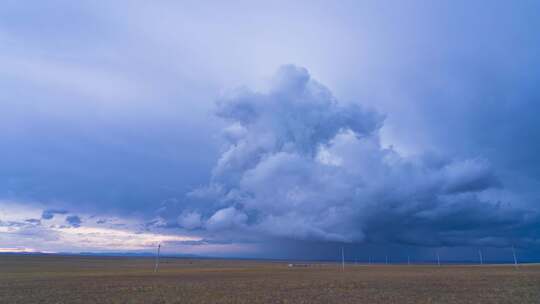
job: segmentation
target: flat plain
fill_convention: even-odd
[[[540,265],[522,265],[517,269],[509,265],[444,265],[440,267],[432,265],[347,265],[345,271],[341,271],[339,264],[313,264],[308,267],[288,267],[287,262],[163,258],[158,273],[153,273],[154,260],[150,258],[61,256],[0,255],[0,303],[208,303],[441,303],[540,303]]]

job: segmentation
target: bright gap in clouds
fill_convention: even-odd
[[[90,227],[52,227],[51,231],[58,233],[59,241],[65,244],[73,244],[73,246],[82,247],[94,250],[147,250],[156,246],[161,243],[176,242],[195,242],[203,240],[199,237],[195,237],[176,235],[169,235],[150,233],[139,233],[132,231],[108,228]]]
[[[126,219],[73,215],[63,210],[45,210],[38,208],[22,208],[11,202],[4,202],[0,212],[0,241],[5,253],[11,248],[18,252],[22,250],[26,252],[81,251],[145,251],[152,250],[159,244],[181,244],[200,243],[202,238],[194,236],[148,232],[144,230],[140,223],[132,219]],[[69,219],[78,218],[76,222]]]

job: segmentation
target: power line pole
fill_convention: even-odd
[[[512,254],[513,252],[514,265],[516,269],[518,268],[518,264],[516,255],[514,246],[512,244]]]
[[[342,271],[344,271],[345,267],[344,252],[344,247],[342,247]]]
[[[158,244],[157,252],[156,256],[155,263],[154,273],[157,273],[159,267],[160,251],[161,244]]]

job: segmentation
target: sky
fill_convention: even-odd
[[[408,255],[426,262],[438,252],[444,260],[475,260],[482,249],[486,260],[510,261],[512,246],[523,261],[540,260],[540,40],[540,2],[534,1],[107,1],[4,1],[0,6],[0,251],[45,252],[152,252],[159,243],[164,253],[227,257],[310,259],[339,259],[343,246],[349,259],[388,258],[402,262]]]

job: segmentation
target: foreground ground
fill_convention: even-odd
[[[349,265],[342,273],[337,264],[315,265],[304,268],[288,268],[286,263],[216,260],[167,259],[162,261],[159,273],[153,274],[153,259],[44,256],[0,256],[0,303],[341,303],[540,303],[540,265],[521,266],[517,270],[510,266],[397,266]]]

